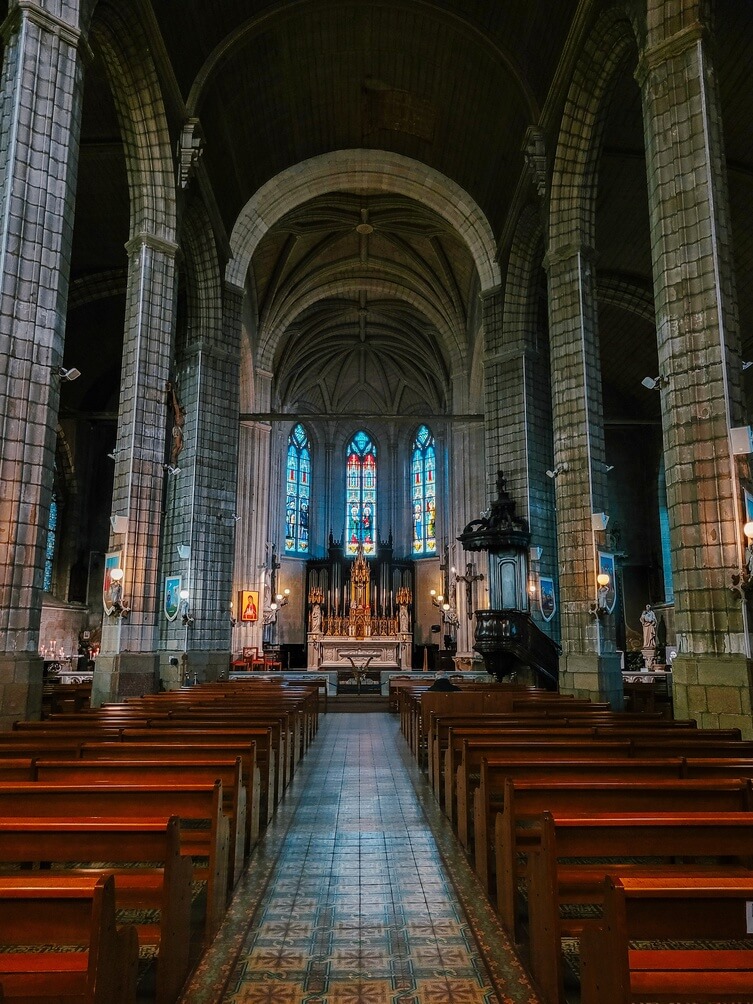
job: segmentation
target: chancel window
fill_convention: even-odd
[[[411,469],[411,495],[413,536],[412,551],[415,556],[436,555],[436,451],[434,438],[427,426],[423,425],[418,430],[413,445]]]
[[[286,504],[285,517],[286,523],[285,554],[309,554],[309,523],[311,460],[310,443],[305,428],[299,423],[294,427],[289,435],[286,468]]]
[[[43,580],[43,590],[47,592],[52,592],[52,587],[54,563],[56,548],[59,512],[58,507],[57,494],[53,491],[50,506],[47,527],[47,537],[45,547],[45,556]]]
[[[365,432],[359,431],[354,436],[347,449],[346,476],[346,528],[345,537],[347,554],[356,554],[360,543],[366,556],[375,554],[376,528],[376,447]]]

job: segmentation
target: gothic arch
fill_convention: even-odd
[[[604,119],[605,99],[616,78],[617,71],[631,49],[636,49],[637,42],[634,25],[625,9],[613,8],[600,17],[588,38],[574,72],[561,122],[552,179],[549,213],[549,250],[553,251],[570,244],[592,248],[595,242],[595,206],[599,156]]]
[[[231,236],[232,257],[227,267],[227,279],[237,285],[244,285],[254,251],[263,235],[288,212],[318,195],[336,191],[363,192],[367,191],[390,192],[403,195],[431,208],[452,227],[468,246],[478,272],[482,290],[498,285],[500,278],[493,232],[484,214],[467,192],[435,169],[405,156],[387,151],[356,149],[335,151],[306,160],[282,172],[261,187],[246,204],[238,217]]]
[[[151,54],[148,40],[138,19],[125,17],[122,8],[100,0],[92,26],[91,35],[101,49],[122,133],[131,202],[130,237],[144,233],[168,242],[174,242],[176,229],[175,183],[170,138],[159,80]]]

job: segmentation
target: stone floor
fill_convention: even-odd
[[[526,975],[497,921],[406,748],[394,716],[376,713],[326,715],[316,741],[238,886],[223,927],[183,996],[185,1004],[406,1004],[501,1004],[538,1001]]]

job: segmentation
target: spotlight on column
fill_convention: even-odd
[[[743,361],[742,364],[742,370],[745,371],[750,368],[753,364],[753,360],[749,361]]]
[[[605,473],[609,473],[614,469],[614,465],[611,465],[601,461],[597,461],[595,465],[597,468]]]
[[[668,377],[659,374],[657,377],[645,377],[641,382],[646,389],[653,390],[659,390],[668,385],[669,381]]]
[[[58,373],[62,381],[67,382],[73,382],[81,376],[81,371],[74,367],[68,368],[61,366],[58,369]]]
[[[191,549],[190,545],[182,544],[177,544],[177,552],[179,556],[182,560],[186,560],[190,558],[191,554]]]
[[[550,478],[555,479],[561,474],[566,472],[569,470],[569,466],[567,462],[557,464],[553,470],[547,470],[546,475]]]
[[[169,464],[164,464],[163,469],[171,476],[175,476],[180,473],[180,468]]]

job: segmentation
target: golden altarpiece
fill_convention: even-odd
[[[308,668],[313,669],[411,669],[412,633],[410,611],[413,592],[413,563],[409,560],[394,560],[392,552],[392,538],[380,544],[374,557],[367,560],[361,544],[353,561],[345,556],[343,545],[330,535],[328,558],[309,561],[307,568],[307,593],[309,608],[307,642]]]

